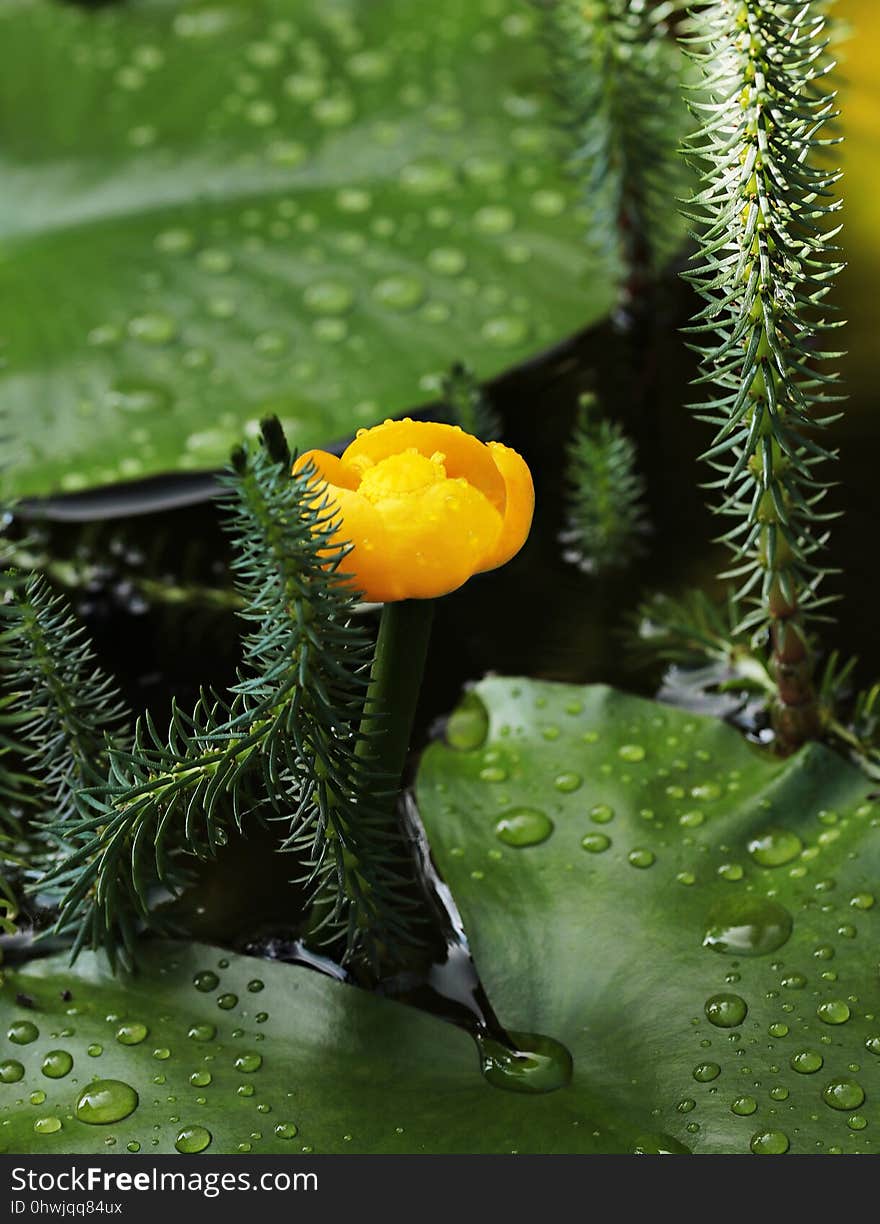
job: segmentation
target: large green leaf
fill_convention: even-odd
[[[93,1152],[111,1150],[173,1151],[179,1134],[200,1126],[211,1133],[210,1152],[349,1152],[588,1151],[627,1146],[583,1095],[565,1092],[530,1097],[498,1090],[482,1080],[473,1041],[463,1031],[404,1006],[382,1000],[308,970],[228,955],[203,945],[188,950],[161,944],[149,951],[138,978],[115,981],[89,956],[71,973],[62,957],[35,963],[8,977],[3,998],[4,1031],[30,1023],[40,1034],[27,1044],[5,1043],[3,1057],[23,1065],[24,1078],[0,1085],[0,1149],[15,1152]],[[78,1120],[74,1108],[80,1093],[96,1077],[134,1087],[140,1102],[129,1116],[115,1124],[93,1125]],[[63,1078],[49,1079],[41,1069],[48,1053],[63,1050],[73,1057],[72,1069]],[[140,1037],[140,1024],[149,1030],[141,1042],[125,1046],[116,1035]],[[32,999],[33,1007],[16,1006],[16,991]]]
[[[436,860],[460,907],[482,981],[507,1026],[552,1034],[571,1048],[577,1084],[587,1084],[617,1116],[634,1118],[648,1108],[656,1129],[670,1133],[696,1152],[747,1152],[755,1135],[784,1134],[792,1151],[880,1151],[880,989],[877,972],[880,810],[865,800],[870,786],[859,772],[816,744],[784,763],[757,751],[724,725],[608,690],[495,679],[481,683],[451,725],[451,738],[471,750],[433,745],[420,768],[418,798]],[[745,1021],[725,1030],[707,1019],[708,1000],[734,994],[749,1007]],[[542,815],[554,828],[542,843],[512,848],[495,833],[499,820],[540,831]],[[785,860],[772,868],[756,860]]]
[[[166,470],[217,465],[263,412],[278,412],[297,446],[319,444],[433,397],[439,373],[460,357],[487,377],[602,315],[610,304],[609,274],[588,261],[576,191],[561,167],[537,13],[514,0],[140,0],[93,10],[43,0],[6,0],[0,12],[0,336],[3,342],[0,405],[14,443],[5,457],[7,490],[32,495]]]
[[[432,745],[421,765],[417,792],[434,853],[461,909],[481,977],[502,1020],[512,1030],[541,1033],[565,1043],[575,1059],[571,1085],[538,1097],[503,1091],[482,1080],[471,1038],[440,1020],[298,968],[233,956],[212,948],[148,945],[139,977],[115,981],[90,957],[70,971],[59,957],[8,972],[1,1003],[4,1026],[28,1023],[40,1032],[24,1046],[8,1040],[2,1058],[22,1063],[22,1079],[0,1084],[0,1145],[15,1152],[125,1150],[171,1150],[180,1131],[196,1124],[212,1132],[210,1151],[382,1151],[557,1152],[676,1150],[747,1152],[752,1144],[798,1151],[879,1149],[880,997],[876,971],[877,818],[861,774],[816,745],[784,763],[762,754],[724,725],[607,690],[494,679],[481,683],[449,723],[449,745]],[[138,1091],[139,1106],[122,1122],[95,1127],[76,1119],[76,1098],[94,1077],[124,1081]],[[53,1049],[72,1055],[70,1072],[55,1080],[40,1069]],[[236,1057],[256,1054],[263,1060],[256,1072],[235,1066]],[[218,1028],[208,1043],[186,1035],[204,1023]],[[740,952],[701,946],[707,937],[739,944]],[[137,1045],[120,1043],[139,1023],[149,1030]],[[292,1121],[299,1131],[291,1140],[274,1129]],[[512,847],[530,832],[544,841]]]

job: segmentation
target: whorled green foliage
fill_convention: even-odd
[[[113,682],[100,668],[84,629],[75,619],[65,599],[55,594],[43,576],[11,576],[0,614],[0,827],[8,853],[3,855],[19,878],[24,870],[50,870],[60,855],[71,851],[80,815],[80,792],[105,780],[111,741],[120,734],[126,719],[124,705]]]
[[[41,805],[51,812],[54,831],[63,839],[63,830],[75,817],[75,793],[104,779],[110,743],[124,725],[126,712],[113,680],[100,669],[85,628],[77,622],[64,598],[55,594],[44,577],[35,574],[12,586],[0,620],[0,680],[10,697],[10,710],[18,717],[17,737],[31,774],[39,780]]]
[[[685,127],[681,91],[682,59],[668,35],[667,19],[677,6],[645,0],[550,0],[545,5],[545,34],[550,51],[554,86],[560,101],[571,149],[568,167],[582,181],[584,197],[591,211],[590,244],[600,252],[614,251],[621,261],[630,294],[638,289],[644,278],[670,258],[683,237],[673,202],[684,183],[678,146]]]
[[[441,389],[444,400],[450,410],[454,423],[459,425],[463,430],[485,441],[498,440],[502,432],[500,418],[488,399],[473,371],[465,363],[455,362],[443,380]]]
[[[640,541],[647,528],[643,501],[644,483],[636,468],[636,448],[619,423],[601,416],[595,396],[587,395],[582,398],[577,422],[569,445],[567,470],[569,527],[562,539],[572,547],[572,556],[589,572],[600,572],[627,564],[638,551]]]
[[[245,608],[244,666],[229,701],[205,693],[191,715],[174,705],[167,734],[148,716],[138,722],[132,747],[111,749],[109,780],[76,795],[80,818],[71,830],[77,847],[50,877],[65,888],[58,927],[77,931],[73,951],[89,945],[132,956],[134,937],[140,923],[158,924],[153,908],[156,888],[177,892],[185,878],[185,855],[208,858],[248,819],[278,819],[286,827],[278,849],[295,850],[306,863],[311,894],[321,899],[323,938],[344,937],[346,957],[379,955],[381,948],[395,941],[410,942],[409,897],[397,895],[407,883],[405,854],[397,826],[389,826],[387,793],[355,752],[371,654],[368,629],[351,621],[358,594],[336,572],[347,550],[331,541],[335,525],[311,466],[291,478],[289,453],[276,422],[264,428],[264,441],[255,454],[237,451],[226,502],[236,553],[233,567]]]
[[[818,718],[810,672],[808,626],[826,602],[819,593],[827,516],[820,507],[827,488],[818,466],[832,455],[816,438],[814,430],[832,420],[836,376],[826,366],[838,354],[827,351],[826,333],[836,325],[824,300],[839,267],[831,222],[839,205],[831,193],[839,173],[827,163],[828,123],[836,114],[834,96],[824,82],[831,64],[826,53],[824,6],[804,0],[717,0],[701,9],[695,20],[694,51],[703,69],[703,100],[694,104],[704,123],[690,150],[703,169],[703,187],[692,203],[701,248],[689,277],[705,300],[693,329],[701,334],[702,382],[714,385],[713,398],[696,409],[717,431],[707,457],[718,472],[719,512],[734,522],[724,538],[736,557],[729,576],[738,582],[737,598],[750,603],[741,628],[771,634],[778,691],[777,730],[791,744],[817,732]]]

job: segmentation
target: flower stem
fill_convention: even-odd
[[[422,681],[433,619],[434,604],[432,600],[411,599],[384,604],[361,727],[362,738],[358,748],[358,755],[367,757],[395,792],[400,788],[409,749],[415,712]]]

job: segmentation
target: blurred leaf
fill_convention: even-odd
[[[399,0],[213,0],[209,4],[148,0],[86,10],[42,0],[8,0],[0,12],[0,143],[4,187],[0,204],[0,406],[12,437],[5,491],[31,495],[76,489],[170,469],[211,467],[267,412],[278,413],[299,448],[326,442],[435,397],[451,356],[466,361],[484,379],[602,316],[612,300],[612,287],[584,251],[584,215],[573,203],[578,188],[565,177],[536,15],[514,0],[442,0],[426,6]]]

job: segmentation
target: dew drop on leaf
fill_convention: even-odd
[[[205,970],[196,974],[193,979],[193,984],[200,992],[209,992],[214,990],[219,984],[219,979],[216,973],[209,970]]]
[[[8,1028],[7,1037],[12,1043],[20,1045],[29,1044],[36,1040],[39,1036],[39,1031],[36,1025],[30,1021],[23,1020],[14,1022]]]
[[[793,921],[790,913],[778,902],[758,897],[727,897],[713,907],[709,914],[702,945],[719,952],[748,957],[765,955],[784,945],[791,935]]]
[[[495,832],[498,839],[508,846],[523,848],[539,844],[547,840],[553,831],[553,822],[542,810],[523,807],[511,810],[499,819],[495,826]]]
[[[92,1125],[105,1125],[119,1121],[129,1116],[138,1107],[139,1097],[134,1088],[122,1081],[111,1079],[101,1079],[91,1082],[80,1094],[75,1105],[75,1116],[79,1121]]]
[[[756,1133],[751,1137],[750,1148],[754,1154],[765,1154],[778,1155],[786,1153],[789,1149],[790,1143],[788,1136],[782,1131],[769,1130]]]
[[[754,862],[760,866],[770,868],[782,866],[790,862],[800,854],[803,847],[801,839],[794,833],[783,829],[771,828],[751,838],[747,844],[748,851]]]
[[[493,1038],[480,1034],[476,1038],[482,1073],[489,1084],[507,1091],[525,1094],[545,1094],[566,1086],[571,1080],[573,1065],[571,1054],[564,1045],[552,1038],[538,1034],[510,1031],[508,1035],[513,1044],[512,1048]]]
[[[707,1018],[714,1026],[722,1028],[733,1028],[742,1024],[748,1013],[748,1005],[742,997],[736,994],[724,992],[712,996],[706,1001],[704,1009]]]
[[[116,1040],[123,1045],[134,1045],[139,1044],[145,1040],[149,1031],[146,1025],[140,1022],[126,1022],[117,1029],[116,1036]]]
[[[865,1093],[861,1086],[854,1080],[837,1079],[830,1082],[824,1089],[822,1094],[824,1102],[833,1109],[846,1112],[857,1109],[865,1101]]]
[[[182,1128],[175,1139],[175,1147],[178,1152],[185,1154],[194,1154],[204,1151],[212,1141],[212,1136],[210,1131],[199,1125],[193,1125]]]
[[[47,1053],[42,1060],[41,1069],[43,1075],[55,1079],[63,1078],[69,1073],[73,1066],[73,1059],[69,1052],[62,1050],[52,1050]]]

